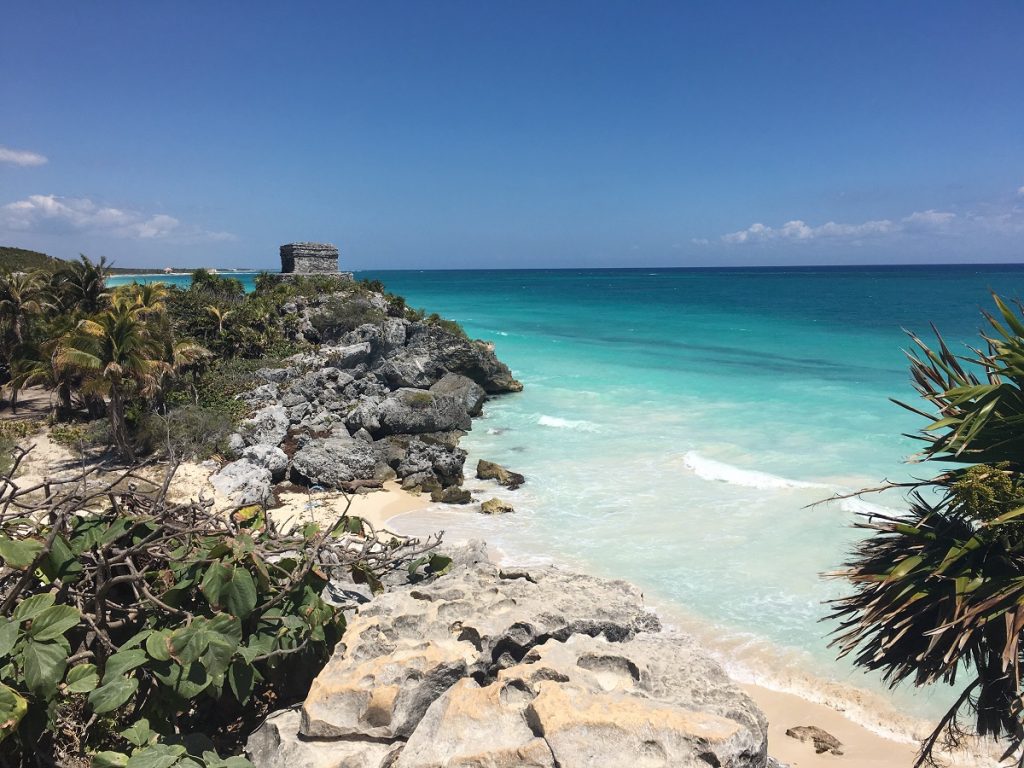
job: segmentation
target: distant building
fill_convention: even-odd
[[[281,272],[299,274],[338,274],[339,250],[332,244],[324,243],[300,242],[282,245],[280,249],[281,263]]]
[[[332,275],[344,279],[352,279],[351,273],[339,271],[339,252],[336,246],[326,243],[298,242],[280,246],[281,270],[282,275]]]
[[[164,274],[172,274],[173,272],[173,268],[168,266],[163,269]]]

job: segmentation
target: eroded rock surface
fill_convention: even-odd
[[[553,568],[527,569],[500,568],[478,557],[457,557],[454,571],[433,581],[390,592],[366,604],[353,616],[331,660],[316,679],[298,716],[275,714],[249,741],[248,752],[258,768],[279,768],[283,753],[296,755],[289,765],[359,768],[497,767],[650,766],[762,768],[768,765],[765,718],[751,700],[730,681],[720,667],[687,636],[662,632],[657,618],[644,608],[640,590],[624,582],[602,580]],[[349,762],[330,763],[331,754]]]

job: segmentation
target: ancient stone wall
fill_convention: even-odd
[[[339,252],[333,244],[301,242],[282,245],[280,249],[281,263],[281,273],[286,274],[335,274],[339,272],[338,266]]]

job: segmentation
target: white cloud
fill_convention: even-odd
[[[210,232],[184,224],[175,217],[165,214],[149,215],[136,211],[99,205],[87,198],[65,198],[52,195],[32,195],[27,198],[0,207],[0,225],[12,231],[24,231],[58,233],[91,232],[126,238],[143,239],[205,240],[232,240],[235,236],[225,232]]]
[[[1017,189],[1017,195],[1023,197],[1024,197],[1024,184]]]
[[[755,223],[746,229],[724,235],[721,239],[727,243],[739,244],[753,242],[762,242],[772,240],[807,241],[823,238],[847,238],[854,239],[869,236],[883,234],[893,231],[898,226],[888,219],[868,221],[860,224],[843,224],[831,221],[816,227],[812,226],[801,220],[793,220],[785,223],[780,227],[773,227],[760,223]]]
[[[5,163],[25,167],[42,165],[48,162],[48,158],[38,153],[24,150],[16,150],[0,145],[0,163]]]
[[[774,241],[808,241],[826,239],[860,240],[865,238],[906,232],[937,231],[945,228],[957,219],[956,213],[929,210],[916,212],[896,221],[888,219],[871,220],[855,224],[838,223],[833,221],[814,227],[801,220],[791,220],[778,228],[756,222],[746,229],[722,235],[721,240],[726,243],[738,244]]]

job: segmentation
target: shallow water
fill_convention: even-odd
[[[444,507],[400,521],[410,532],[444,527],[457,536],[479,535],[516,556],[573,563],[596,573],[634,581],[657,603],[677,610],[741,674],[799,690],[819,678],[882,690],[877,680],[854,671],[828,648],[824,601],[843,593],[845,585],[820,575],[839,566],[854,539],[854,512],[871,504],[899,506],[899,497],[808,506],[835,493],[931,470],[904,463],[916,444],[900,434],[921,427],[921,419],[889,402],[890,397],[914,400],[901,347],[907,343],[901,327],[925,333],[933,320],[955,344],[976,339],[992,286],[1011,298],[1024,291],[1024,268],[1010,267],[868,268],[674,270],[444,271],[367,273],[415,305],[460,321],[472,336],[494,340],[498,354],[525,384],[524,392],[491,401],[463,444],[475,460],[485,456],[526,474],[529,482],[518,491],[493,494],[493,486],[478,483],[478,496],[500,495],[514,502],[517,514],[496,518]],[[932,716],[947,694],[901,692],[894,699],[910,713]],[[773,668],[778,679],[762,679]]]
[[[527,486],[503,496],[514,503],[518,513],[497,519],[443,508],[403,523],[419,531],[443,526],[459,536],[478,535],[512,553],[574,563],[598,573],[634,581],[658,604],[678,607],[751,678],[774,668],[787,679],[761,681],[799,689],[794,671],[882,691],[877,680],[854,671],[828,648],[824,601],[843,593],[845,584],[820,576],[839,567],[856,535],[850,528],[855,512],[874,504],[900,506],[899,496],[807,506],[839,492],[931,470],[903,462],[917,447],[902,434],[921,426],[921,419],[889,402],[888,397],[914,399],[903,355],[904,327],[926,332],[934,319],[951,342],[976,339],[991,286],[1012,297],[1024,290],[1024,270],[1006,267],[794,270],[661,270],[379,273],[374,275],[410,302],[460,321],[473,336],[490,339],[525,387],[523,393],[492,400],[464,443],[474,461],[484,456],[527,474]],[[897,693],[896,702],[916,715],[934,715],[947,693]],[[494,488],[480,483],[483,498]]]

